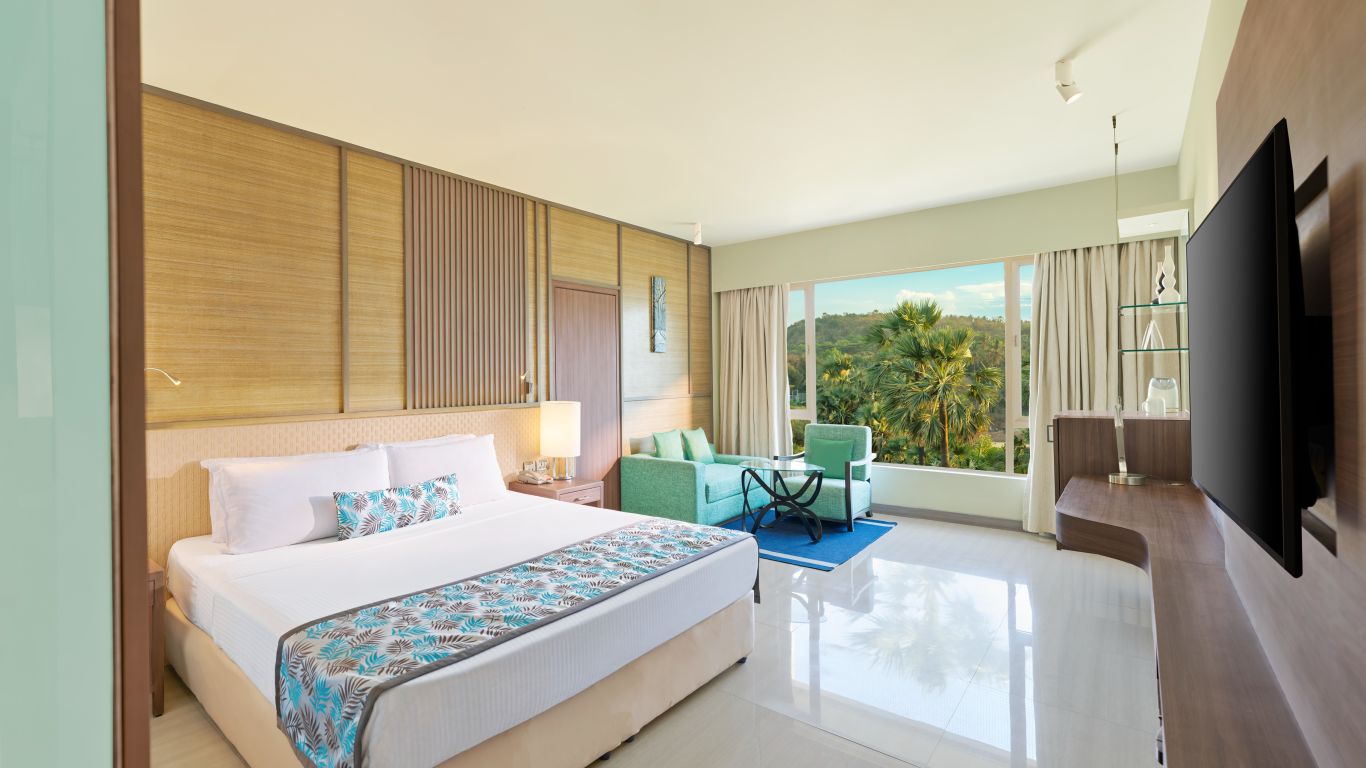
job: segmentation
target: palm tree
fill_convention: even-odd
[[[924,300],[920,302],[903,301],[869,328],[866,339],[875,349],[887,350],[897,338],[908,333],[920,333],[930,331],[940,320],[943,314],[937,303],[931,300]]]
[[[888,406],[889,416],[895,424],[925,442],[938,443],[942,466],[951,467],[951,443],[966,441],[989,427],[991,408],[999,398],[1003,376],[1000,368],[971,366],[974,332],[965,328],[952,330],[925,330],[902,332],[893,338],[879,368],[878,387]]]

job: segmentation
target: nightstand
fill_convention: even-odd
[[[152,712],[153,717],[160,717],[164,711],[164,686],[165,652],[164,621],[166,598],[165,573],[161,566],[148,559],[148,590],[150,625],[149,645],[150,649]]]
[[[531,484],[519,482],[511,482],[508,487],[511,491],[550,498],[571,503],[603,508],[603,482],[586,480],[573,479],[555,481],[543,484]]]

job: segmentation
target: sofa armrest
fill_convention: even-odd
[[[861,481],[871,483],[871,463],[877,458],[877,453],[871,453],[862,459],[846,461],[845,468],[846,493],[848,493],[848,484],[853,481],[852,473],[855,467],[862,466],[869,467],[869,471],[865,473],[866,477]]]
[[[705,496],[704,470],[701,463],[685,460],[661,459],[649,454],[633,454],[620,458],[621,497],[622,511],[666,517],[695,523],[697,510]]]

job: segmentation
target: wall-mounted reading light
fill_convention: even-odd
[[[1058,92],[1067,104],[1072,104],[1083,96],[1083,92],[1074,80],[1071,61],[1066,59],[1055,62],[1055,86]]]
[[[148,367],[143,370],[146,372],[154,372],[159,373],[167,379],[173,386],[178,387],[182,385],[182,381],[161,368],[152,367]]]

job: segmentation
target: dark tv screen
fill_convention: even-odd
[[[1225,513],[1296,577],[1301,573],[1300,505],[1296,485],[1296,471],[1304,443],[1295,423],[1294,346],[1303,315],[1298,240],[1295,228],[1294,194],[1287,130],[1283,120],[1255,153],[1187,243],[1190,393],[1193,480]]]

